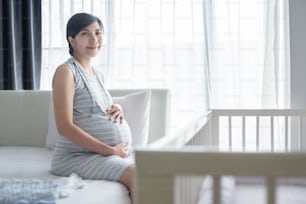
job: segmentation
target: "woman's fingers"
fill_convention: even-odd
[[[113,120],[114,122],[118,122],[122,123],[123,119],[123,113],[121,109],[121,107],[120,107],[116,104],[106,109],[105,113],[106,115],[110,115],[109,120],[111,121]]]
[[[113,120],[115,122],[120,122],[121,119],[120,118],[122,117],[122,113],[118,110],[114,112],[113,112],[109,119],[109,120]]]
[[[127,143],[120,143],[122,144],[118,144],[114,147],[117,149],[116,153],[117,151],[117,155],[123,158],[127,157],[129,153],[129,147]]]

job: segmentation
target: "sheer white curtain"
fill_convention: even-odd
[[[289,47],[288,4],[288,0],[237,0],[233,1],[229,0],[218,0],[216,1],[211,1],[211,27],[210,31],[212,45],[210,49],[210,65],[211,103],[213,107],[240,108],[269,108],[288,107],[290,104],[289,86],[290,82]]]
[[[103,1],[99,0],[77,0],[65,1],[43,0],[44,28],[45,43],[44,52],[44,58],[42,79],[43,83],[41,87],[51,89],[51,78],[57,65],[62,62],[68,57],[67,44],[65,37],[65,25],[69,17],[74,13],[83,11],[92,13],[100,17],[105,26],[104,46],[100,55],[95,61],[95,65],[104,71],[108,88],[166,88],[170,90],[171,95],[169,131],[176,130],[205,112],[207,107],[204,69],[205,59],[203,19],[203,2],[195,0],[164,0],[160,1],[140,0]]]
[[[207,11],[206,18],[209,22],[208,24],[209,42],[208,46],[209,52],[209,65],[210,103],[212,108],[277,108],[290,107],[290,67],[288,11],[288,0],[216,0],[218,1],[208,0],[209,4]],[[284,142],[284,121],[280,118],[276,118],[275,123],[275,148],[280,150]],[[247,141],[247,149],[252,150],[256,150],[256,145],[255,128],[251,129],[255,123],[254,118],[250,118],[246,123],[250,126]],[[269,149],[270,145],[270,132],[266,131],[266,126],[270,124],[268,119],[264,118],[260,130],[266,132],[260,139],[261,147]],[[241,123],[235,123],[242,118],[232,118],[237,131],[233,133],[233,147],[239,149],[242,147],[242,141],[238,130],[242,130]],[[228,144],[228,136],[226,131],[221,131],[220,136],[221,148],[226,148]],[[228,118],[224,118],[225,122],[221,124],[222,130],[226,130],[226,128]]]
[[[56,67],[69,57],[65,35],[65,26],[68,19],[73,13],[84,11],[99,16],[105,25],[104,44],[102,51],[95,61],[95,66],[103,70],[106,77],[108,88],[168,88],[171,92],[171,118],[170,129],[175,130],[204,113],[207,107],[234,107],[238,108],[255,107],[281,107],[289,105],[289,80],[288,11],[288,0],[161,0],[157,1],[149,0],[76,0],[65,1],[43,0],[43,52],[42,89],[51,89],[51,80]]]
[[[81,12],[86,12],[91,13],[97,16],[102,20],[105,27],[108,27],[108,21],[110,14],[108,0],[72,0],[68,1],[56,0],[42,0],[42,61],[41,84],[41,89],[47,90],[51,90],[52,78],[56,67],[65,61],[70,57],[68,50],[68,45],[66,39],[66,24],[68,20],[74,13]],[[104,68],[106,67],[104,65],[108,63],[108,56],[109,52],[106,51],[110,48],[106,42],[103,49],[103,55],[102,53],[97,57],[95,61],[95,65]],[[104,40],[107,41],[109,34],[109,29],[106,29],[104,36]]]
[[[116,1],[114,6],[115,44],[113,64],[110,68],[110,86],[118,88],[122,87],[133,88],[139,88],[143,87],[152,88],[168,88],[171,92],[171,130],[175,130],[204,113],[206,106],[205,99],[204,50],[203,10],[202,1],[188,0],[167,0],[161,1],[139,0],[126,0],[124,1]]]

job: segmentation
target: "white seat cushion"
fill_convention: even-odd
[[[119,183],[110,181],[102,180],[96,181],[98,180],[85,180],[86,185],[85,185],[84,189],[81,189],[73,192],[68,198],[60,199],[57,204],[99,204],[103,203],[116,204],[131,204],[127,189],[122,185]]]
[[[0,178],[35,178],[39,179],[48,178],[57,178],[54,176],[50,173],[50,163],[52,155],[52,151],[48,150],[47,148],[37,147],[0,147],[0,161],[1,165],[0,172]]]
[[[0,162],[1,166],[0,171],[0,178],[11,179],[21,178],[22,179],[41,179],[60,178],[50,173],[50,163],[52,155],[52,151],[46,148],[36,147],[0,147]],[[71,193],[68,198],[61,199],[56,203],[63,204],[99,204],[103,203],[122,204],[131,204],[127,189],[121,183],[102,180],[84,180],[86,186],[82,189],[76,190]]]

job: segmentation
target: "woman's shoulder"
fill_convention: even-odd
[[[71,66],[69,66],[66,64],[62,64],[57,67],[55,72],[58,73],[58,72],[63,73],[72,73],[72,71],[70,67]]]
[[[69,73],[72,73],[74,76],[75,70],[73,64],[71,60],[72,59],[68,59],[68,60],[60,65],[56,68],[56,72],[67,73],[65,74]]]
[[[73,71],[74,70],[76,65],[75,64],[73,58],[69,58],[69,59],[65,61],[65,62],[58,66],[58,68],[62,68],[65,67],[71,69]]]
[[[54,78],[64,79],[66,80],[70,78],[74,78],[73,75],[74,75],[72,71],[69,66],[65,64],[63,64],[59,65],[56,69],[54,74]]]
[[[59,65],[55,70],[55,72],[54,77],[58,76],[63,77],[73,77],[74,75],[74,71],[73,67],[70,62],[69,64],[69,58],[67,61]]]

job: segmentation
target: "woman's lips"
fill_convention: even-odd
[[[93,49],[91,50],[97,49],[100,47],[98,46],[95,46],[91,47],[86,47],[89,49]]]

